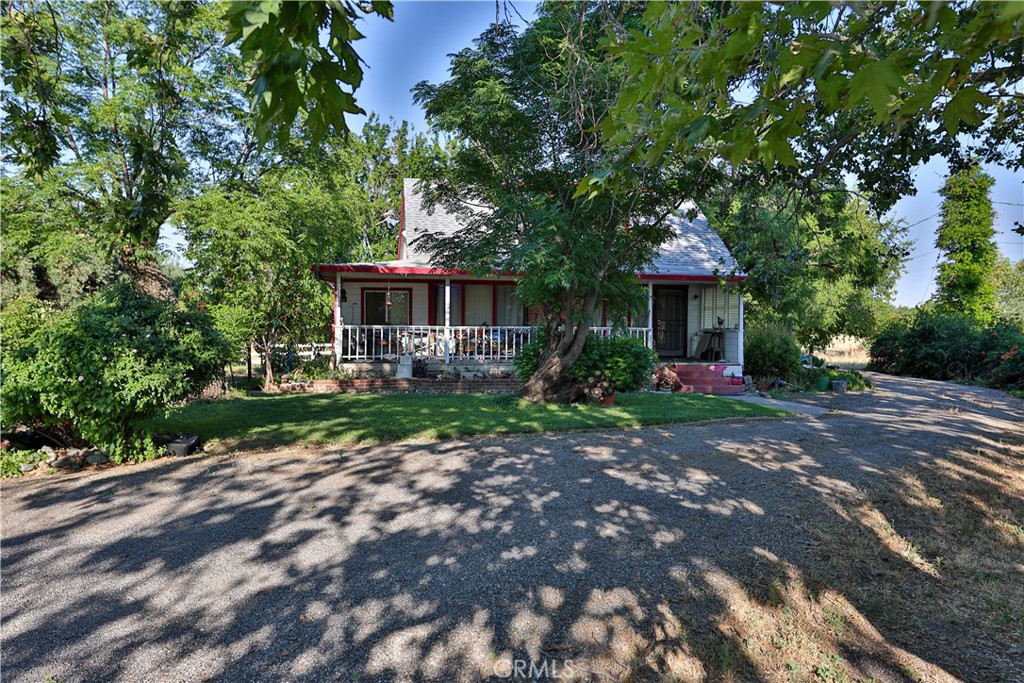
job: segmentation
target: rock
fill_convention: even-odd
[[[27,473],[32,471],[36,469],[36,464],[34,463],[24,462],[20,464],[20,469],[22,473]]]
[[[46,455],[51,456],[55,455],[55,451],[52,447],[48,445],[43,445],[39,450]]]
[[[73,448],[66,450],[66,456],[74,458],[79,458],[83,453],[82,449]]]
[[[182,434],[179,437],[167,444],[167,450],[171,456],[184,456],[193,452],[197,447],[199,438],[198,435]]]
[[[59,469],[67,469],[72,468],[77,465],[77,460],[71,457],[65,455],[54,460],[48,464]]]
[[[85,459],[86,463],[93,465],[98,465],[105,464],[110,460],[107,456],[97,450],[95,450],[88,454]]]

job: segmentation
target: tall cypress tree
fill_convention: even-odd
[[[995,272],[998,249],[993,241],[995,216],[989,192],[995,180],[975,165],[950,174],[940,192],[943,197],[936,247],[945,252],[945,259],[939,266],[937,279],[938,287],[936,299],[940,312],[965,314],[982,324],[992,321],[996,312],[996,297]]]

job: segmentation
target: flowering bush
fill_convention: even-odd
[[[657,367],[651,376],[653,389],[656,390],[668,389],[672,391],[679,391],[683,385],[682,381],[677,373],[670,364],[662,364]]]
[[[172,403],[199,393],[220,373],[229,355],[226,344],[212,327],[207,316],[138,293],[127,285],[119,284],[97,292],[72,309],[49,311],[36,302],[23,302],[4,312],[2,343],[0,400],[4,425],[24,424],[51,434],[68,443],[107,448],[115,461],[144,458],[156,454],[150,437],[141,430],[140,422],[168,408]]]
[[[636,391],[646,387],[657,358],[656,353],[647,347],[641,339],[625,336],[599,337],[591,333],[587,338],[583,351],[573,370],[575,379],[584,384],[595,372],[600,372],[621,392]],[[513,360],[517,376],[522,379],[527,379],[535,372],[544,346],[544,330],[538,329],[531,343],[525,345]]]
[[[615,388],[612,382],[606,378],[602,372],[597,372],[588,378],[585,384],[585,395],[589,398],[595,400],[600,400],[614,393]]]
[[[1014,392],[1024,391],[1024,346],[1015,345],[996,356],[997,363],[991,371],[988,380],[992,386]]]

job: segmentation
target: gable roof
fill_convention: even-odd
[[[725,276],[738,270],[738,264],[722,240],[693,202],[685,202],[665,221],[674,229],[675,235],[664,243],[653,260],[652,267],[640,276],[658,279],[714,280],[717,272]],[[339,270],[354,272],[417,272],[442,274],[446,272],[432,267],[430,254],[417,248],[418,239],[426,234],[451,235],[461,228],[460,219],[439,205],[428,211],[421,194],[416,191],[418,180],[406,178],[403,184],[403,203],[397,260],[374,263],[340,264],[321,266],[321,270],[328,272]],[[689,212],[697,212],[692,220],[687,217]]]

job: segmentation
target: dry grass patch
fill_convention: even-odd
[[[855,337],[843,336],[834,340],[822,355],[829,363],[837,363],[842,369],[851,370],[861,370],[865,368],[870,360],[868,340]]]
[[[1018,681],[1024,659],[1024,447],[1011,447],[954,454],[911,469],[866,490],[835,486],[821,491],[820,498],[797,506],[810,537],[804,540],[813,560],[794,564],[759,547],[732,567],[693,557],[697,568],[679,577],[677,586],[646,619],[620,624],[619,643],[629,643],[633,655],[590,652],[590,660],[608,680],[659,681],[881,682]]]

